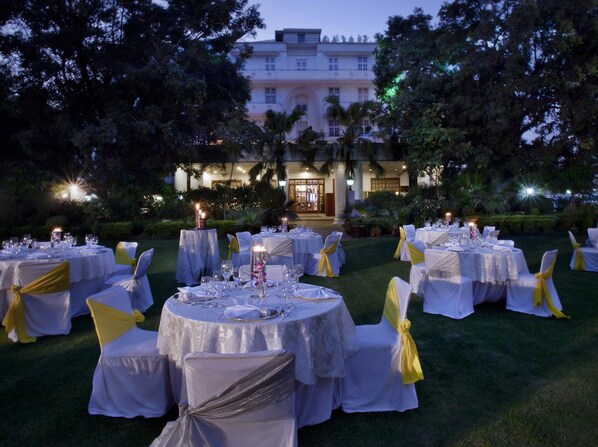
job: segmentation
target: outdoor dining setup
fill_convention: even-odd
[[[451,214],[447,212],[445,221],[427,222],[424,227],[415,229],[414,225],[405,225],[402,229],[399,243],[394,254],[395,258],[411,262],[410,281],[415,292],[423,297],[423,312],[442,315],[456,319],[464,318],[474,313],[474,306],[484,302],[494,302],[506,299],[506,309],[547,317],[568,318],[562,311],[562,306],[552,280],[552,273],[558,251],[545,252],[539,273],[530,274],[523,251],[515,247],[513,240],[498,240],[499,231],[493,226],[486,226],[481,234],[475,222],[467,222],[461,227],[458,220],[451,224]]]

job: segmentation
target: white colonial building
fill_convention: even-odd
[[[322,42],[320,29],[285,29],[275,32],[275,40],[250,42],[253,49],[252,56],[244,63],[243,72],[251,81],[252,97],[247,106],[249,119],[262,124],[267,110],[289,113],[298,106],[305,114],[288,139],[293,139],[308,127],[322,134],[324,139],[329,142],[335,141],[343,131],[338,122],[326,118],[326,96],[337,95],[342,106],[367,100],[375,100],[374,75],[373,71],[375,43],[361,42]],[[287,181],[285,186],[288,198],[297,201],[296,212],[301,213],[317,213],[338,217],[344,207],[347,195],[347,183],[343,165],[339,164],[330,177],[301,170],[299,163],[290,160],[287,165]],[[369,191],[391,190],[397,193],[406,192],[410,186],[405,164],[401,161],[377,160],[385,167],[386,175],[377,179],[364,162],[355,178],[349,194],[358,200],[366,196]],[[230,179],[231,174],[229,169],[222,171],[204,172],[201,181],[192,180],[190,187],[207,186]],[[254,162],[248,161],[235,164],[235,171],[232,176],[238,183],[249,181],[247,173]],[[175,187],[179,190],[186,190],[188,183],[186,176],[182,171],[175,174]]]

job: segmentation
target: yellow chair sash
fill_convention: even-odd
[[[424,253],[417,248],[417,247],[412,244],[406,241],[407,245],[409,254],[412,265],[423,263],[425,259],[424,257]]]
[[[231,259],[232,255],[232,253],[239,253],[240,249],[238,241],[236,237],[232,235],[229,245],[228,259]]]
[[[403,227],[399,227],[400,240],[397,247],[393,257],[395,259],[399,259],[400,257],[401,251],[406,239],[405,233]]]
[[[44,275],[31,282],[23,287],[14,284],[11,288],[14,298],[2,323],[7,333],[15,329],[20,343],[29,343],[37,341],[35,337],[30,337],[27,333],[25,317],[25,309],[22,297],[23,294],[46,294],[63,292],[69,289],[69,264],[65,261]]]
[[[581,244],[579,243],[575,243],[574,246],[575,251],[574,270],[585,270],[585,261],[581,248]]]
[[[327,277],[335,277],[329,260],[328,255],[333,253],[337,250],[338,241],[331,245],[327,248],[322,248],[320,251],[320,259],[318,263],[318,272],[326,272]]]
[[[537,280],[538,280],[532,294],[534,306],[541,306],[543,298],[544,298],[550,311],[556,318],[560,319],[564,318],[569,319],[571,318],[557,309],[554,305],[548,288],[545,280],[552,278],[552,275],[556,260],[556,256],[549,268],[544,273],[540,272],[534,275]]]
[[[93,300],[87,299],[87,304],[91,311],[92,317],[94,320],[96,331],[100,345],[103,346],[118,338],[125,333],[136,326],[136,322],[143,322],[146,318],[136,309],[130,314]]]
[[[122,265],[131,265],[131,273],[135,270],[137,259],[135,258],[131,258],[126,251],[126,250],[121,243],[118,243],[115,252],[115,263]]]
[[[409,320],[400,320],[400,309],[397,290],[394,280],[391,280],[387,291],[383,314],[383,316],[389,323],[401,336],[401,342],[402,344],[400,362],[400,368],[403,384],[409,384],[414,383],[424,378],[422,369],[416,345],[409,331],[411,324]]]

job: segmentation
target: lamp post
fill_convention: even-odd
[[[280,179],[278,182],[279,187],[282,189],[285,194],[285,202],[286,200],[286,192],[285,187],[286,189],[287,181],[284,179]]]
[[[352,204],[353,206],[355,199],[354,201],[355,195],[353,189],[352,191],[352,187],[354,184],[354,179],[351,177],[347,177],[346,181],[347,187],[346,194],[346,198],[347,208],[352,207]]]

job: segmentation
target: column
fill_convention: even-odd
[[[362,165],[360,162],[356,167],[355,172],[355,176],[353,188],[355,195],[355,200],[359,200],[358,201],[363,199],[363,176]]]
[[[343,212],[345,211],[346,203],[346,192],[347,188],[345,174],[345,168],[344,164],[339,163],[336,167],[334,172],[335,178],[335,217],[334,224],[342,224],[344,220]]]

